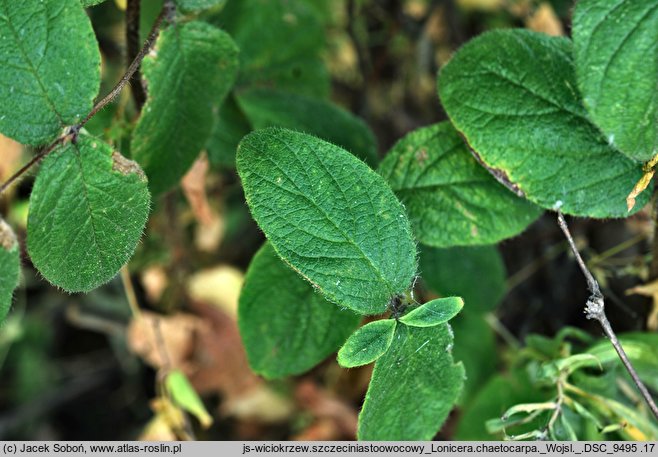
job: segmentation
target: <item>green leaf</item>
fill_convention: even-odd
[[[625,199],[642,175],[641,167],[610,146],[594,125],[590,123],[579,97],[571,55],[571,44],[566,38],[548,36],[525,30],[500,30],[483,34],[462,47],[440,73],[439,91],[442,102],[452,122],[483,161],[499,178],[507,181],[530,200],[547,209],[558,208],[568,214],[593,217],[624,217],[628,215]],[[641,195],[635,209],[639,210],[647,201],[652,192],[648,190]]]
[[[228,2],[225,8],[212,21],[226,30],[233,38],[240,49],[240,73],[237,84],[242,87],[260,87],[289,89],[299,94],[327,97],[330,90],[330,78],[320,56],[325,46],[325,34],[322,20],[314,9],[310,8],[303,0],[240,0]]]
[[[28,219],[27,247],[33,264],[47,280],[69,292],[86,292],[112,279],[133,253],[142,234],[149,213],[150,199],[145,176],[137,164],[125,158],[106,144],[92,137],[81,135],[76,144],[69,143],[59,147],[43,161],[32,191]]]
[[[204,428],[209,427],[213,421],[211,416],[208,412],[198,395],[184,373],[179,370],[173,370],[166,375],[165,384],[168,391],[176,405],[188,412],[197,418]]]
[[[18,287],[20,276],[20,249],[14,233],[10,226],[0,218],[0,324],[4,321],[11,307],[13,294],[14,290]]]
[[[223,7],[227,0],[174,0],[176,6],[184,13],[196,13],[205,10],[209,10]]]
[[[107,0],[80,0],[80,4],[81,3],[83,7],[89,7],[94,6],[98,4],[102,3]]]
[[[277,378],[304,373],[337,350],[359,324],[360,316],[329,303],[306,282],[280,260],[270,244],[266,243],[259,251],[251,262],[239,300],[238,323],[251,368],[257,373],[269,378]]]
[[[582,0],[576,3],[573,20],[574,57],[579,86],[583,95],[584,103],[593,121],[606,135],[609,143],[634,160],[647,161],[658,153],[658,39],[658,4],[653,1]]]
[[[492,244],[520,233],[541,214],[541,209],[535,205],[514,195],[478,164],[458,134],[448,121],[413,131],[398,142],[386,156],[379,170],[405,205],[417,238],[424,244],[437,247]]]
[[[506,291],[505,277],[506,273],[502,257],[495,246],[469,247],[458,247],[439,249],[421,246],[420,269],[422,277],[430,289],[442,296],[460,296],[464,299],[465,307],[464,312],[486,312],[492,310],[501,301]],[[472,286],[477,282],[477,287]]]
[[[241,139],[251,131],[251,125],[238,105],[234,97],[231,93],[226,99],[215,116],[213,129],[207,144],[207,149],[209,160],[213,165],[234,168],[237,147]]]
[[[143,73],[148,86],[148,98],[132,138],[131,149],[133,156],[142,166],[148,177],[151,191],[155,194],[161,193],[176,185],[192,164],[209,139],[213,125],[213,110],[218,108],[233,84],[237,71],[237,48],[228,34],[204,22],[189,22],[184,24],[173,26],[161,33],[154,50],[143,62]]]
[[[416,327],[430,327],[445,323],[454,317],[460,312],[464,305],[464,301],[459,297],[447,297],[432,300],[419,307],[414,309],[398,320],[406,325]]]
[[[329,102],[319,99],[288,92],[266,89],[256,89],[237,93],[238,104],[249,120],[253,128],[257,129],[274,126],[289,128],[318,136],[345,149],[364,160],[371,166],[375,166],[378,162],[376,141],[372,132],[364,122],[347,111]]]
[[[338,363],[345,368],[350,368],[365,365],[373,362],[383,355],[389,348],[393,341],[396,325],[396,320],[392,319],[383,319],[366,324],[360,328],[350,336],[338,352],[337,357]]]
[[[90,22],[79,0],[24,0],[17,2],[4,1],[0,3],[0,112],[0,132],[24,144],[37,145],[45,144],[56,138],[64,127],[76,124],[90,112],[100,84],[100,53]]]
[[[376,314],[384,312],[390,299],[409,288],[416,271],[416,252],[409,223],[400,204],[382,178],[360,160],[341,148],[309,135],[284,129],[269,128],[254,132],[245,137],[238,148],[237,167],[253,217],[267,236],[279,256],[322,292],[329,300],[363,314]]]
[[[417,328],[398,324],[392,346],[376,363],[363,408],[359,416],[358,436],[359,440],[429,440],[433,438],[447,417],[460,394],[464,379],[464,370],[461,364],[454,364],[451,352],[452,344],[452,333],[447,323],[436,327]]]

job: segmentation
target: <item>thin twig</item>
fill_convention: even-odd
[[[108,95],[98,102],[95,105],[87,116],[79,123],[66,129],[66,132],[35,156],[24,166],[4,183],[0,187],[0,195],[17,180],[39,162],[51,153],[59,146],[64,144],[69,141],[75,142],[79,133],[85,124],[116,97],[130,80],[133,75],[140,66],[143,59],[150,51],[154,44],[159,34],[160,27],[165,18],[170,18],[174,10],[173,4],[168,0],[165,3],[161,12],[155,21],[147,39],[142,48],[126,72],[121,79]]]
[[[658,407],[651,396],[648,390],[641,380],[619,341],[609,322],[605,313],[604,298],[602,294],[598,283],[587,267],[578,250],[562,213],[557,210],[558,218],[558,223],[568,241],[572,251],[587,281],[588,287],[591,293],[586,305],[585,311],[587,319],[593,319],[597,320],[616,351],[618,355],[656,419],[658,419]]]
[[[127,60],[128,65],[136,59],[139,54],[140,48],[140,26],[141,0],[127,0],[126,11],[126,38]],[[138,111],[140,111],[146,100],[146,94],[141,80],[140,65],[131,77],[130,82],[132,96]]]
[[[141,317],[141,311],[130,275],[127,265],[124,265],[120,271],[122,281],[124,288],[125,293],[133,318],[137,319]]]

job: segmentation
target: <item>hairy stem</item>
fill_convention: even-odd
[[[126,32],[127,64],[134,62],[140,51],[140,33],[141,0],[127,0],[126,13]],[[135,71],[130,80],[132,96],[138,111],[140,111],[146,100],[146,94],[141,80],[140,65]]]
[[[587,267],[578,250],[562,213],[558,210],[558,223],[563,232],[580,267],[586,279],[588,287],[591,293],[586,305],[585,311],[587,319],[593,319],[597,320],[616,351],[618,355],[656,419],[658,419],[658,408],[645,385],[641,380],[619,341],[609,322],[605,313],[604,298],[602,294],[598,283]]]
[[[104,98],[97,102],[88,115],[79,123],[66,129],[66,132],[59,137],[48,146],[35,155],[31,160],[5,182],[0,187],[0,195],[9,187],[35,165],[51,153],[59,146],[69,141],[75,142],[80,131],[87,122],[108,104],[113,101],[131,79],[140,66],[143,59],[152,48],[159,34],[160,27],[165,19],[171,17],[174,10],[173,2],[167,0],[164,5],[162,10],[156,19],[147,39],[127,70],[115,87]]]

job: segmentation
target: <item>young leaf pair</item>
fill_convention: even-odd
[[[345,368],[355,367],[365,365],[373,362],[383,355],[389,349],[392,344],[398,322],[411,327],[433,327],[447,322],[459,313],[463,306],[463,300],[457,296],[432,300],[406,314],[397,320],[393,318],[380,320],[366,324],[353,333],[339,351],[337,357],[338,363]]]

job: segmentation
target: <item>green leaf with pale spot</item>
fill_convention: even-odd
[[[265,233],[280,257],[320,290],[331,301],[363,314],[378,314],[384,312],[391,297],[408,291],[416,271],[416,251],[409,223],[403,208],[383,179],[359,159],[339,147],[309,135],[280,128],[268,128],[248,134],[239,145],[237,156],[237,167],[253,217]]]
[[[460,296],[464,299],[465,305],[464,312],[487,312],[493,310],[506,293],[506,273],[503,260],[496,246],[466,247],[456,247],[440,249],[422,246],[420,258],[420,272],[423,279],[430,289],[442,296]]]
[[[132,138],[131,149],[133,157],[141,164],[148,177],[151,191],[155,194],[164,192],[177,184],[205,146],[213,126],[213,110],[218,108],[231,88],[237,73],[237,48],[228,34],[208,24],[201,22],[190,22],[173,26],[161,33],[154,50],[142,63],[143,74],[148,86],[148,98]]]
[[[330,78],[321,58],[326,39],[322,19],[316,10],[308,6],[304,0],[239,0],[228,2],[225,8],[211,21],[226,30],[233,38],[240,49],[240,73],[237,85],[243,87],[261,87],[287,89],[299,94],[327,97],[330,91]]]
[[[399,319],[405,325],[416,327],[430,327],[445,323],[454,317],[460,312],[464,305],[464,301],[459,297],[446,297],[432,300],[410,311]]]
[[[566,214],[603,218],[628,216],[625,198],[642,175],[641,167],[610,146],[589,119],[578,94],[570,41],[560,37],[553,37],[525,30],[499,30],[483,34],[462,47],[442,69],[439,79],[439,92],[444,107],[454,125],[485,164],[501,179],[507,181],[530,200],[547,209],[559,207]],[[635,210],[641,209],[652,193],[650,189],[640,195]]]
[[[253,90],[237,92],[238,104],[249,120],[253,128],[257,129],[274,126],[283,127],[315,135],[345,149],[364,160],[371,166],[376,166],[378,161],[376,141],[372,132],[362,120],[334,104],[320,99],[288,92],[266,89],[253,89]]]
[[[364,325],[351,335],[339,351],[337,355],[337,360],[340,365],[346,368],[350,368],[365,365],[373,362],[383,355],[389,348],[393,341],[396,325],[396,320],[392,319],[383,319]]]
[[[454,364],[451,352],[453,337],[448,323],[437,326],[425,328],[411,327],[404,325],[397,325],[393,343],[387,352],[377,360],[363,407],[360,414],[357,435],[360,440],[384,440],[388,441],[407,440],[431,440],[441,427],[459,397],[464,381],[464,370],[461,364]]]
[[[422,243],[437,247],[491,244],[516,235],[522,231],[540,215],[541,209],[533,204],[516,196],[495,180],[473,157],[461,138],[448,121],[413,131],[398,142],[385,157],[380,166],[379,171],[389,183],[407,209],[416,236]]]
[[[0,217],[0,324],[4,321],[11,307],[13,294],[14,291],[18,286],[20,278],[20,250],[13,230]]]
[[[173,370],[166,375],[165,384],[168,391],[175,404],[184,410],[196,417],[204,428],[209,427],[213,421],[212,417],[208,412],[198,394],[194,389],[187,377],[181,370]]]
[[[584,103],[594,123],[604,132],[610,143],[632,159],[646,161],[658,153],[658,2],[653,1],[611,0],[582,0],[576,3],[573,19],[574,56],[579,86],[583,95]]]
[[[87,292],[112,279],[132,255],[143,232],[150,208],[150,197],[145,176],[137,164],[125,158],[106,144],[92,137],[81,135],[76,144],[69,143],[59,147],[43,160],[31,194],[28,221],[27,247],[33,264],[48,281],[69,292]]]
[[[271,379],[300,374],[309,370],[338,349],[358,325],[362,317],[328,302],[277,256],[270,244],[266,243],[259,251],[251,262],[239,300],[238,323],[250,366],[257,373]]]
[[[38,145],[46,144],[58,136],[64,127],[74,125],[83,119],[91,110],[100,85],[100,51],[90,22],[79,0],[24,0],[18,1],[0,0],[0,100],[0,132],[23,144]]]
[[[218,9],[224,6],[227,0],[174,0],[175,5],[184,13],[195,13],[200,12],[206,10]]]

